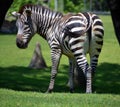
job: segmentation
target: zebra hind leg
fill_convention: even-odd
[[[86,87],[86,79],[84,74],[82,70],[78,65],[76,62],[76,73],[74,70],[74,77],[77,81],[77,85],[84,91]]]
[[[68,82],[70,89],[70,93],[73,93],[74,91],[74,72],[75,66],[75,62],[73,58],[71,58],[73,59],[69,58],[69,82]]]
[[[91,67],[88,67],[86,74],[86,93],[92,93],[92,74]]]
[[[73,93],[74,91],[74,77],[75,63],[75,59],[73,58],[69,58],[69,79],[68,84],[67,84],[70,89],[70,93]]]
[[[87,62],[87,60],[85,56],[83,56],[78,58],[77,57],[77,62],[79,66],[82,70],[85,76],[86,80],[86,93],[92,93],[92,77],[91,72],[92,74],[91,70],[91,66],[90,68]]]

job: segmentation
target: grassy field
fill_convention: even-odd
[[[33,38],[29,45],[28,49],[24,50],[21,50],[16,47],[15,40],[16,39],[15,35],[5,35],[1,34],[0,37],[0,106],[3,107],[57,107],[93,107],[119,107],[120,103],[120,52],[120,48],[115,36],[110,16],[100,16],[103,21],[105,29],[104,44],[102,52],[99,59],[99,63],[97,69],[97,73],[96,73],[93,85],[94,89],[94,94],[86,94],[82,93],[82,90],[78,87],[76,87],[74,95],[69,93],[69,89],[66,85],[68,78],[68,61],[67,57],[63,56],[59,67],[59,72],[57,76],[55,86],[54,93],[50,94],[44,94],[48,87],[50,76],[51,61],[50,54],[50,50],[45,40],[44,40],[36,34],[34,38]],[[32,57],[34,48],[37,41],[39,41],[41,45],[43,55],[48,66],[48,68],[39,70],[36,70],[28,68],[31,58]]]
[[[26,92],[7,90],[1,89],[0,92],[0,103],[1,107],[119,107],[120,102],[119,100],[120,96],[119,95],[105,94],[79,94],[61,93],[57,93],[47,94],[32,92]]]

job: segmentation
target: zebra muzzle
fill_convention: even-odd
[[[17,38],[16,40],[16,44],[18,48],[24,49],[27,48],[27,44],[22,41],[21,39]]]

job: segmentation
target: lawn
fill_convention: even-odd
[[[54,93],[50,94],[46,94],[44,93],[47,89],[49,84],[50,74],[51,65],[50,50],[46,41],[37,35],[35,35],[30,43],[28,48],[24,50],[19,49],[16,47],[15,40],[16,38],[14,34],[12,35],[5,35],[1,34],[0,37],[0,103],[1,107],[17,107],[15,106],[22,107],[56,107],[54,106],[61,107],[79,107],[77,106],[86,107],[119,107],[120,101],[120,48],[114,33],[114,31],[110,16],[100,16],[103,21],[105,29],[104,44],[99,60],[99,65],[98,63],[97,71],[95,76],[93,85],[94,89],[94,94],[84,94],[80,88],[78,87],[75,88],[75,92],[76,93],[72,94],[69,93],[69,89],[66,85],[68,78],[68,61],[67,57],[63,56],[61,60],[59,68],[59,72],[57,76],[55,86]],[[40,41],[38,42],[40,42],[42,50],[42,53],[46,62],[48,67],[46,69],[42,69],[38,70],[28,68],[28,66],[32,57],[36,42]]]

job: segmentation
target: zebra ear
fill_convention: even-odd
[[[20,15],[20,13],[18,13],[15,11],[11,13],[14,17],[19,17]]]
[[[27,15],[27,16],[31,16],[31,10],[26,9],[25,11]]]

